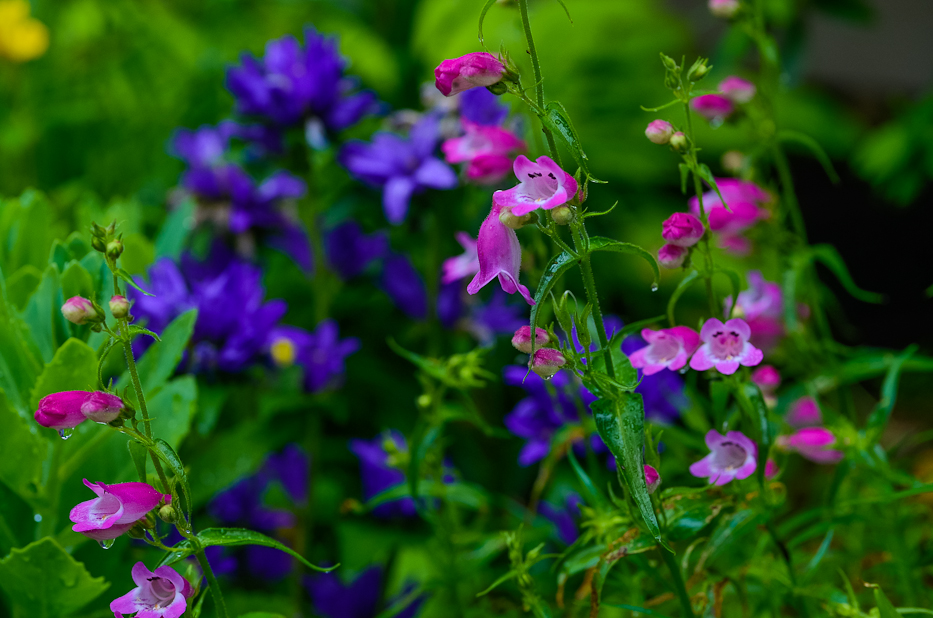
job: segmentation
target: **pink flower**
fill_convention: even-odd
[[[728,236],[734,236],[755,224],[759,220],[768,218],[769,212],[758,205],[771,199],[769,194],[752,182],[729,178],[715,179],[718,186],[730,210],[724,208],[721,200],[715,190],[703,194],[704,209],[708,213],[710,229]],[[699,199],[695,196],[689,199],[690,211],[699,216]]]
[[[648,124],[645,133],[647,138],[653,143],[660,145],[669,143],[674,131],[673,126],[669,122],[662,120],[655,120]]]
[[[731,254],[738,257],[744,257],[750,255],[752,248],[752,243],[742,235],[737,234],[735,235],[722,235],[719,239],[719,246]]]
[[[492,209],[480,228],[477,247],[479,270],[467,287],[468,293],[475,294],[483,287],[497,277],[503,290],[509,294],[520,293],[531,306],[535,304],[526,286],[519,284],[519,273],[521,261],[521,248],[515,231],[505,226],[500,220],[499,216],[504,206],[495,199],[498,192],[494,195]]]
[[[572,176],[561,169],[553,160],[546,156],[540,156],[535,163],[523,155],[519,155],[514,162],[513,170],[520,183],[510,190],[498,191],[494,194],[494,201],[498,201],[502,206],[511,207],[514,216],[522,216],[537,209],[551,209],[562,205],[574,197],[578,189],[577,181]]]
[[[769,458],[766,463],[765,470],[765,477],[768,479],[772,479],[781,471],[777,465],[774,460]]]
[[[845,456],[843,452],[829,448],[836,442],[836,438],[830,430],[820,427],[807,427],[801,429],[789,436],[779,436],[776,441],[776,445],[784,450],[797,452],[805,458],[816,463],[827,464],[835,464]]]
[[[74,428],[87,419],[80,408],[90,393],[83,391],[65,391],[63,392],[53,393],[42,398],[34,415],[36,422],[44,427],[61,430]]]
[[[160,504],[164,499],[165,503],[171,503],[171,495],[161,493],[146,483],[132,482],[109,485],[101,483],[91,483],[85,479],[83,483],[99,497],[95,499],[80,503],[71,510],[69,517],[74,524],[73,530],[95,540],[105,540],[117,538],[126,532],[138,521],[145,518],[146,514]]]
[[[702,237],[705,231],[703,225],[697,217],[691,214],[687,213],[676,212],[663,222],[662,227],[662,238],[670,244],[685,247],[689,247],[695,245]]]
[[[715,430],[710,430],[705,437],[705,441],[711,453],[701,460],[691,465],[689,471],[693,476],[709,478],[711,482],[718,486],[722,486],[734,479],[742,480],[750,476],[755,470],[757,466],[757,448],[756,444],[739,431],[729,431],[724,437]]]
[[[734,314],[745,319],[751,330],[751,338],[754,344],[764,350],[769,350],[775,347],[785,332],[783,320],[783,295],[780,286],[776,283],[765,281],[759,271],[749,271],[747,277],[749,284],[749,288],[739,294]],[[727,308],[731,303],[731,297],[727,297],[725,304]]]
[[[649,494],[654,493],[661,484],[661,478],[657,470],[652,466],[646,464],[644,467],[645,479]]]
[[[132,578],[138,587],[111,602],[110,609],[116,618],[123,618],[124,613],[129,614],[136,613],[136,618],[179,618],[187,609],[187,599],[193,596],[193,590],[189,582],[172,568],[168,566],[158,567],[152,572],[141,562],[137,562],[132,569]]]
[[[727,19],[732,18],[738,11],[740,7],[739,0],[709,0],[708,7],[711,13],[716,17]]]
[[[670,269],[675,269],[680,267],[684,262],[688,253],[688,249],[684,247],[672,244],[664,244],[659,250],[658,255],[658,259],[660,266]]]
[[[738,318],[729,320],[724,324],[716,318],[710,318],[702,327],[700,335],[703,344],[691,358],[690,367],[699,371],[715,368],[724,375],[730,375],[736,372],[740,365],[752,367],[763,361],[763,352],[748,342],[751,333],[748,324],[743,320]]]
[[[711,121],[722,121],[734,111],[734,102],[727,97],[715,94],[707,94],[695,98],[690,101],[691,108],[698,114]]]
[[[499,82],[503,77],[507,67],[491,54],[484,52],[468,53],[458,58],[445,60],[435,69],[436,87],[444,96],[451,96],[475,87],[487,87]]]
[[[482,125],[464,120],[463,125],[465,132],[464,136],[446,140],[441,147],[448,163],[457,163],[468,162],[467,175],[471,180],[483,183],[494,183],[503,179],[512,167],[512,160],[509,155],[513,152],[525,149],[525,143],[511,132],[498,126]]]
[[[770,365],[762,365],[755,370],[751,375],[751,381],[760,387],[763,393],[772,393],[777,389],[781,382],[781,377],[777,369]]]
[[[479,263],[477,255],[477,242],[467,232],[457,232],[455,235],[456,240],[464,248],[464,253],[460,255],[446,259],[443,264],[443,268],[442,283],[448,284],[466,277],[473,275],[479,271]]]
[[[123,399],[111,394],[97,391],[89,394],[81,405],[80,410],[86,418],[95,422],[105,424],[115,420],[120,414],[124,407]]]
[[[677,326],[672,328],[655,331],[650,329],[641,330],[642,337],[647,341],[649,345],[634,352],[629,356],[632,366],[642,368],[645,375],[652,375],[664,369],[678,370],[685,366],[690,355],[694,353],[699,345],[699,335],[692,329],[682,326]]]
[[[538,375],[545,379],[553,377],[562,366],[566,364],[566,359],[560,351],[552,348],[541,348],[536,350],[530,364],[532,370]]]
[[[512,345],[518,350],[529,355],[532,350],[532,339],[530,326],[526,325],[516,330],[512,339]],[[550,341],[549,336],[547,331],[541,328],[536,328],[535,331],[534,343],[536,347],[544,346]]]
[[[787,423],[796,428],[809,427],[815,427],[821,425],[823,421],[821,411],[817,402],[813,397],[805,396],[795,401],[790,407],[785,419]]]
[[[718,88],[725,97],[738,104],[743,104],[748,102],[755,96],[756,88],[754,84],[741,78],[734,76],[730,76],[720,82]]]
[[[480,155],[471,160],[466,170],[467,178],[475,183],[484,185],[495,184],[499,182],[508,175],[512,168],[513,160],[510,156],[498,154],[489,154],[485,155]]]
[[[99,321],[97,313],[91,301],[85,298],[78,296],[70,297],[62,306],[61,311],[64,317],[70,322],[81,325],[91,322]]]

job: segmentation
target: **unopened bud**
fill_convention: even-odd
[[[552,218],[557,225],[567,225],[574,220],[574,211],[570,208],[566,206],[561,206],[552,210],[551,213]]]
[[[672,71],[678,69],[678,65],[676,63],[673,58],[669,57],[662,53],[660,54],[663,66],[667,69]]]
[[[495,95],[499,96],[504,94],[508,92],[508,86],[505,81],[501,81],[486,87],[488,90]]]
[[[535,216],[532,212],[522,216],[516,216],[512,213],[511,209],[507,207],[503,207],[499,215],[499,219],[502,224],[511,229],[517,230],[534,221]]]
[[[655,120],[648,124],[645,133],[646,137],[654,144],[662,145],[669,143],[674,133],[674,129],[670,122],[662,120]]]
[[[703,78],[709,73],[710,69],[705,63],[701,63],[694,66],[688,75],[688,79],[692,82],[698,82]]]
[[[158,514],[159,518],[166,522],[170,524],[176,522],[177,514],[174,508],[170,505],[165,505],[159,509]]]
[[[684,152],[687,148],[687,138],[683,132],[675,132],[670,138],[669,143],[672,148],[673,149],[678,152]]]
[[[661,478],[657,470],[652,465],[644,465],[645,479],[649,495],[650,494],[654,493],[661,484]]]
[[[94,235],[91,241],[92,248],[97,251],[101,253],[106,253],[106,246],[102,239]]]
[[[736,15],[740,8],[740,4],[739,0],[709,0],[708,7],[711,13],[716,17],[726,19],[730,19]]]
[[[685,247],[689,247],[694,245],[701,239],[704,234],[704,226],[697,217],[689,213],[676,212],[663,222],[662,227],[662,238],[670,244]]]
[[[102,310],[89,300],[78,295],[67,300],[63,305],[61,309],[63,316],[72,323],[81,325],[91,323],[98,323],[106,320]]]
[[[114,239],[107,243],[106,248],[106,254],[108,258],[113,259],[117,259],[122,255],[124,247],[122,241],[119,239]]]
[[[687,248],[671,244],[666,244],[658,251],[658,261],[661,266],[670,269],[675,269],[682,266],[688,253]]]
[[[536,351],[532,359],[531,366],[532,371],[546,380],[552,378],[561,367],[565,365],[567,361],[563,354],[558,350],[550,348],[541,348]]]
[[[124,404],[121,398],[115,395],[101,391],[97,391],[90,394],[81,405],[80,409],[82,414],[88,419],[101,424],[106,424],[111,422],[118,418],[123,410]]]
[[[541,328],[535,328],[534,343],[532,341],[531,330],[530,326],[526,325],[516,330],[512,339],[512,345],[518,350],[529,355],[532,350],[532,342],[537,348],[548,344],[550,340],[547,331]]]
[[[130,306],[130,302],[123,295],[114,295],[109,302],[109,306],[112,314],[115,318],[120,319],[126,318],[129,314]]]

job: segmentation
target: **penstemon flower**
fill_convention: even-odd
[[[822,414],[818,404],[814,398],[807,396],[799,399],[792,403],[785,419],[792,427],[800,428],[807,427],[814,427],[822,424]]]
[[[738,104],[742,104],[747,103],[754,98],[756,91],[755,85],[748,81],[735,76],[730,76],[721,81],[718,86],[719,89],[725,97]]]
[[[505,178],[513,166],[512,153],[525,149],[525,143],[510,131],[499,127],[482,125],[463,120],[465,135],[447,140],[442,145],[442,150],[448,163],[468,163],[466,170],[467,178],[481,184],[494,184]]]
[[[536,328],[534,337],[532,337],[530,326],[525,325],[516,330],[511,341],[513,347],[522,352],[527,354],[531,354],[533,342],[536,347],[546,346],[550,340],[547,331],[540,328]]]
[[[844,452],[830,448],[837,442],[835,435],[828,429],[821,427],[805,427],[788,436],[778,436],[775,443],[778,448],[787,451],[796,452],[805,458],[816,463],[825,464],[832,464],[837,463],[844,458]]]
[[[435,69],[436,87],[444,96],[451,96],[472,88],[492,86],[502,80],[507,69],[503,63],[490,53],[482,52],[476,52],[467,54],[458,58],[445,60]]]
[[[691,465],[689,469],[692,476],[709,478],[710,482],[718,486],[724,485],[735,479],[743,480],[753,474],[757,466],[757,448],[756,444],[740,432],[730,431],[724,436],[715,430],[710,430],[705,437],[705,442],[711,453],[699,461]]]
[[[124,534],[138,521],[145,519],[147,513],[163,503],[168,505],[171,501],[171,495],[162,493],[146,483],[134,482],[107,485],[103,483],[92,483],[85,479],[84,484],[96,494],[98,498],[77,504],[71,511],[68,518],[74,523],[73,530],[95,540],[102,541],[116,538]]]
[[[705,231],[703,226],[699,219],[690,213],[673,213],[662,225],[662,238],[669,244],[684,247],[690,247],[699,242]]]
[[[576,195],[578,188],[576,180],[569,174],[564,171],[549,157],[543,155],[533,162],[523,155],[519,155],[514,162],[513,170],[520,183],[510,190],[498,191],[494,194],[494,202],[511,209],[513,215],[520,217],[538,209],[549,210],[565,204]]]
[[[641,336],[650,344],[629,355],[629,359],[634,367],[642,369],[645,375],[651,375],[666,369],[676,371],[686,366],[688,358],[696,351],[700,344],[700,335],[692,329],[682,326],[678,326],[673,328],[656,331],[649,329],[641,330]]]
[[[700,338],[703,343],[690,360],[690,367],[696,370],[707,370],[715,367],[721,374],[728,375],[735,373],[740,366],[755,366],[763,360],[763,352],[748,342],[751,333],[750,328],[744,320],[736,318],[729,320],[724,324],[716,318],[710,318],[701,329]]]
[[[114,600],[110,605],[110,610],[114,612],[115,618],[124,618],[124,614],[135,614],[136,618],[180,618],[187,609],[187,599],[193,596],[194,592],[189,582],[169,566],[162,566],[151,571],[141,562],[137,562],[132,569],[132,577],[137,586],[125,595]]]
[[[735,108],[734,102],[729,98],[725,96],[714,94],[707,94],[692,99],[690,103],[691,108],[698,114],[710,121],[717,122],[721,122],[731,115]]]
[[[443,272],[441,280],[444,284],[452,283],[468,276],[471,276],[478,272],[480,267],[478,258],[477,241],[465,232],[457,232],[454,237],[464,250],[464,253],[457,256],[446,259],[443,264]]]
[[[527,287],[519,283],[519,272],[521,264],[521,249],[516,232],[501,222],[500,215],[505,207],[497,199],[498,191],[494,196],[492,209],[480,227],[477,248],[479,270],[467,287],[469,294],[476,294],[483,287],[497,277],[504,292],[511,294],[519,292],[531,306],[535,304]]]

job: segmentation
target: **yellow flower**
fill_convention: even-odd
[[[0,0],[0,55],[16,62],[24,62],[38,57],[45,53],[49,44],[49,37],[48,30],[44,24],[34,19],[29,17],[30,5],[24,0]]]

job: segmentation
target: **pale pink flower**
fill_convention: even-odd
[[[471,276],[478,272],[480,267],[477,252],[477,242],[467,232],[457,232],[455,235],[456,240],[464,248],[464,253],[460,255],[446,259],[443,263],[442,283],[448,284],[466,277]]]
[[[659,249],[658,256],[658,261],[661,266],[668,269],[676,269],[683,265],[689,250],[684,247],[672,244],[665,244]]]
[[[111,602],[110,609],[116,618],[124,618],[124,614],[135,614],[136,618],[180,618],[187,610],[187,600],[194,595],[193,588],[187,580],[169,566],[161,566],[150,572],[142,562],[137,562],[132,569],[132,578],[138,587]]]
[[[645,375],[652,375],[664,369],[678,370],[685,366],[689,357],[696,351],[700,344],[700,336],[696,331],[684,326],[677,326],[672,328],[659,330],[644,329],[640,333],[649,345],[632,353],[629,357],[631,363],[634,367],[642,369]]]
[[[540,156],[534,163],[523,155],[519,155],[514,162],[513,170],[520,183],[509,190],[497,191],[493,199],[505,207],[510,207],[514,215],[519,217],[538,209],[549,210],[565,204],[576,195],[578,188],[576,180],[557,165],[553,160],[546,156]]]
[[[736,372],[740,365],[752,367],[763,361],[763,352],[748,342],[751,333],[748,324],[743,320],[738,318],[729,320],[724,324],[716,318],[710,318],[701,329],[700,338],[703,343],[691,359],[690,367],[696,370],[706,370],[714,367],[723,375],[730,375]]]
[[[715,430],[710,430],[705,437],[705,441],[711,453],[699,461],[690,466],[689,471],[693,476],[710,479],[710,482],[718,486],[724,485],[734,479],[742,480],[753,474],[757,466],[757,447],[755,443],[740,432],[730,430],[724,437]]]
[[[756,88],[754,84],[736,76],[730,76],[720,82],[718,88],[723,95],[738,104],[742,104],[747,103],[755,96]]]
[[[653,143],[660,145],[669,143],[674,131],[673,126],[669,122],[662,120],[655,120],[648,124],[645,133],[647,138]]]
[[[532,339],[530,326],[526,325],[516,330],[512,339],[512,345],[518,350],[529,355],[532,350]],[[548,344],[550,340],[548,332],[544,329],[535,327],[535,332],[534,343],[535,347],[540,347]]]
[[[558,350],[551,348],[541,348],[536,350],[530,364],[532,371],[546,380],[554,376],[561,367],[565,365],[567,361],[563,354]]]

